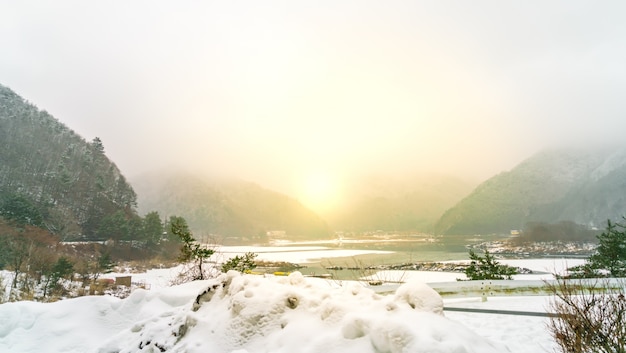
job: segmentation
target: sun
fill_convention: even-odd
[[[322,171],[316,171],[306,175],[303,179],[300,192],[300,198],[303,204],[315,211],[321,213],[328,212],[337,207],[340,200],[340,189],[338,179],[329,173]]]

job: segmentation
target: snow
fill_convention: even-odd
[[[411,280],[420,281],[425,283],[446,282],[453,282],[458,280],[456,279],[466,279],[465,274],[459,272],[431,271],[413,271],[391,270],[385,270],[383,271],[379,271],[372,275],[365,278],[368,280],[376,280],[392,282],[402,282]]]
[[[189,283],[172,287],[153,285],[151,290],[136,289],[126,300],[103,296],[84,297],[45,304],[32,302],[7,303],[0,305],[0,352],[160,352],[162,348],[170,352],[222,352],[243,353],[266,352],[510,352],[517,353],[551,351],[554,346],[545,328],[546,318],[442,311],[443,305],[448,306],[534,311],[545,311],[547,297],[490,297],[486,303],[474,298],[444,300],[418,278],[410,278],[391,295],[379,295],[359,282],[344,281],[340,287],[335,281],[304,277],[297,272],[285,277],[242,275],[231,272],[216,279]],[[174,270],[150,270],[142,276],[151,285],[163,280]],[[206,292],[199,300],[200,304],[195,304],[199,294]],[[431,273],[432,279],[439,273]]]
[[[463,323],[472,329],[476,334],[495,342],[503,342],[510,348],[511,352],[520,353],[554,352],[557,346],[548,332],[547,325],[550,319],[543,317],[511,315],[456,312],[446,311],[445,316],[452,320]],[[479,298],[461,299],[449,299],[445,301],[446,307],[456,307],[482,309],[505,310],[536,312],[546,312],[551,297],[545,296],[517,296],[515,297],[491,297],[484,303]]]
[[[355,281],[339,288],[324,280],[307,278],[296,272],[286,277],[266,277],[231,272],[213,280],[201,281],[155,290],[135,290],[126,300],[103,296],[84,297],[47,304],[28,302],[7,303],[0,305],[0,352],[159,352],[235,352],[239,353],[270,352],[506,352],[504,345],[479,336],[461,322],[450,319],[442,315],[443,301],[438,294],[421,282],[410,281],[400,287],[394,295],[380,296]]]
[[[544,272],[550,275],[553,274],[565,274],[567,269],[576,266],[584,264],[587,260],[578,258],[551,258],[547,259],[508,259],[498,260],[499,263],[511,266],[530,269],[536,272]],[[540,278],[543,279],[548,279],[553,278],[553,276]]]
[[[445,311],[443,306],[545,312],[550,297],[543,296],[489,297],[485,303],[479,297],[441,298],[427,283],[451,285],[463,274],[419,271],[392,271],[376,276],[389,278],[401,274],[404,284],[389,287],[396,291],[386,295],[375,294],[377,287],[354,281],[337,281],[305,277],[296,272],[286,277],[246,275],[231,272],[215,279],[168,287],[178,268],[151,270],[141,274],[133,274],[133,282],[144,282],[149,290],[137,289],[126,299],[103,296],[82,297],[45,304],[27,301],[0,304],[0,352],[32,353],[37,352],[160,352],[163,348],[168,352],[215,352],[238,353],[277,352],[487,352],[505,352],[522,353],[554,351],[555,345],[546,328],[548,318]],[[540,271],[559,272],[582,261],[544,260],[506,260],[501,262]],[[532,281],[509,281],[521,284]],[[6,282],[9,273],[3,272]]]
[[[580,265],[586,262],[584,259],[571,259],[555,258],[553,259],[510,259],[498,260],[499,263],[515,267],[524,268],[532,270],[533,274],[521,274],[512,276],[514,281],[541,281],[554,279],[554,274],[566,274],[568,268]],[[394,282],[401,282],[409,280],[418,280],[426,283],[449,282],[468,279],[464,273],[456,272],[413,271],[389,270],[379,271],[372,275],[367,277],[368,280],[378,280]],[[445,261],[445,263],[468,263],[468,261]]]

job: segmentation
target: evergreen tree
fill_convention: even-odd
[[[64,278],[66,278],[73,274],[74,268],[73,263],[69,259],[64,256],[60,256],[57,260],[47,277],[44,287],[44,291],[43,296],[46,297],[49,288],[55,289],[59,287],[59,281]]]
[[[93,149],[93,150],[99,154],[104,154],[104,147],[102,142],[100,138],[98,137],[96,137],[92,140],[91,145]]]
[[[105,253],[98,257],[96,270],[94,276],[94,281],[97,280],[97,275],[102,274],[104,274],[112,272],[115,264],[112,260],[109,252],[105,252]]]
[[[124,239],[127,239],[129,232],[129,225],[125,215],[123,211],[118,211],[106,217],[102,220],[99,228],[97,233],[100,239],[111,239],[117,242]]]
[[[70,277],[73,273],[73,264],[66,256],[61,256],[57,261],[52,269],[52,273],[53,283],[61,279]],[[56,281],[53,280],[56,279]]]
[[[150,247],[159,243],[163,235],[164,229],[163,223],[157,211],[147,213],[143,220],[143,227],[144,237]]]
[[[589,266],[595,270],[607,270],[612,277],[622,277],[626,276],[626,227],[624,224],[614,223],[609,220],[606,230],[597,237],[599,242],[596,253],[589,258]],[[598,271],[594,271],[596,275]]]
[[[480,256],[470,249],[469,254],[471,262],[469,267],[466,268],[465,273],[470,280],[493,280],[512,279],[512,275],[517,273],[516,269],[507,265],[503,265],[496,261],[489,251],[485,249],[484,257]]]
[[[241,256],[238,255],[230,259],[222,265],[222,272],[228,272],[229,270],[233,270],[238,271],[242,273],[247,273],[251,271],[256,268],[256,264],[253,260],[259,255],[248,251],[245,255]]]
[[[43,225],[43,218],[42,214],[36,206],[27,198],[21,195],[12,194],[0,201],[0,216],[13,221],[20,226],[28,225],[41,226]]]
[[[145,237],[144,224],[143,219],[137,215],[133,215],[127,216],[127,230],[126,239],[133,241],[145,241]]]
[[[206,278],[203,266],[205,260],[209,258],[215,252],[211,249],[208,249],[197,242],[188,227],[186,220],[181,217],[172,217],[170,222],[171,232],[181,240],[180,254],[178,260],[182,263],[192,263],[192,272],[189,279],[192,280],[202,280]]]

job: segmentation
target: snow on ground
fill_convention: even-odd
[[[574,258],[535,258],[531,259],[498,259],[497,262],[514,267],[525,268],[538,272],[551,274],[553,273],[564,274],[568,268],[580,265],[586,262],[586,259]],[[469,260],[465,261],[445,261],[445,263],[469,263]]]
[[[553,259],[524,259],[498,260],[498,262],[515,267],[526,268],[531,270],[535,273],[514,275],[513,280],[537,281],[554,279],[554,274],[566,274],[567,268],[583,264],[585,259],[571,259],[555,258]],[[467,279],[464,273],[456,272],[413,271],[389,270],[379,271],[366,279],[371,280],[378,280],[394,282],[400,282],[408,280],[419,280],[426,283],[445,282],[450,282]],[[466,263],[469,261],[446,261],[446,263]]]
[[[141,273],[113,272],[101,275],[101,278],[107,278],[114,279],[120,276],[131,276],[132,283],[141,285],[147,289],[158,289],[171,286],[172,282],[182,270],[183,266],[180,265],[172,268],[155,269],[151,269]]]
[[[296,272],[288,277],[230,275],[208,281],[199,281],[167,288],[177,269],[155,269],[142,274],[133,274],[133,282],[145,282],[150,290],[137,289],[125,300],[104,296],[83,297],[46,304],[31,302],[4,303],[0,305],[0,352],[30,353],[51,352],[158,352],[165,348],[169,352],[227,352],[240,353],[273,352],[510,352],[516,353],[551,352],[555,346],[546,328],[548,318],[444,311],[445,317],[438,314],[442,301],[437,295],[419,283],[453,282],[462,274],[419,271],[401,271],[407,283],[393,294],[382,296],[356,282],[345,281],[341,282],[305,277]],[[489,297],[485,303],[478,298],[444,299],[445,306],[546,312],[548,296],[525,296],[521,297]],[[513,265],[541,271],[563,264],[560,269],[578,264],[568,260],[507,260],[520,262]],[[193,311],[196,296],[208,288],[212,288],[197,311]]]
[[[508,265],[514,267],[527,268],[537,272],[544,272],[550,274],[566,274],[568,268],[584,264],[587,260],[578,258],[544,258],[542,259],[509,259],[497,260],[502,264]]]
[[[217,261],[224,261],[237,255],[242,255],[248,252],[253,252],[258,254],[257,259],[267,261],[281,261],[302,264],[310,263],[322,259],[344,257],[351,257],[369,254],[389,254],[394,253],[391,251],[329,248],[321,246],[221,246],[215,248],[216,252],[212,260]],[[568,267],[572,267],[583,264],[586,260],[575,258],[543,258],[541,259],[502,259],[496,260],[500,263],[516,267],[525,268],[544,274],[549,274],[556,273],[563,274]],[[470,260],[464,261],[452,260],[454,261],[444,261],[444,263],[468,263]],[[533,279],[544,279],[551,278],[550,276],[542,276]],[[527,280],[531,277],[523,277]]]
[[[236,256],[241,256],[248,252],[252,252],[257,254],[257,260],[275,262],[287,262],[301,264],[309,263],[319,259],[339,257],[351,257],[366,254],[376,254],[393,253],[388,251],[368,250],[338,249],[331,249],[319,246],[218,246],[214,246],[215,254],[209,258],[208,262],[214,262],[220,264]],[[113,279],[119,276],[126,276],[131,275],[133,283],[145,285],[144,287],[153,289],[167,287],[171,285],[172,281],[181,270],[181,266],[161,269],[153,269],[149,270],[145,273],[115,272],[102,275],[101,278],[109,278]]]
[[[105,296],[84,297],[47,304],[28,302],[7,303],[0,305],[0,352],[99,352],[225,352],[242,353],[265,352],[360,352],[508,352],[507,348],[496,341],[489,341],[470,330],[471,325],[444,317],[441,313],[443,302],[436,292],[420,282],[411,281],[403,285],[393,295],[381,296],[355,282],[336,289],[323,280],[306,278],[296,272],[287,277],[244,276],[231,272],[214,280],[192,282],[184,285],[150,291],[139,289],[123,300]]]
[[[366,280],[372,280],[374,281],[379,280],[385,282],[404,282],[410,280],[420,281],[425,283],[446,282],[453,282],[458,280],[456,279],[464,279],[466,278],[465,274],[457,272],[431,271],[413,271],[391,270],[386,270],[382,271],[378,271],[373,275],[365,277]]]
[[[513,353],[530,353],[555,352],[557,347],[547,328],[549,319],[544,317],[513,315],[474,313],[445,311],[446,318],[462,323],[479,335],[495,342],[500,342],[507,345]],[[544,296],[525,296],[521,297],[489,297],[486,302],[482,302],[480,298],[460,299],[445,299],[445,307],[452,307],[537,312],[545,312],[552,297]]]

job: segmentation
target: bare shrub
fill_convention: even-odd
[[[4,303],[6,300],[5,295],[6,297],[6,289],[5,280],[4,276],[0,273],[0,304]]]
[[[407,272],[403,270],[390,271],[373,265],[366,265],[363,261],[353,257],[352,259],[352,264],[344,263],[344,265],[337,265],[330,261],[328,263],[325,267],[331,274],[331,278],[337,285],[342,286],[343,284],[343,280],[357,280],[372,285],[379,285],[385,283],[405,283]]]
[[[558,315],[549,319],[548,328],[558,345],[558,352],[577,353],[609,353],[626,352],[626,301],[623,282],[606,279],[602,279],[583,281],[572,281],[564,279],[559,279],[555,282],[547,284],[548,289],[554,294],[554,298],[549,304],[548,309]]]

